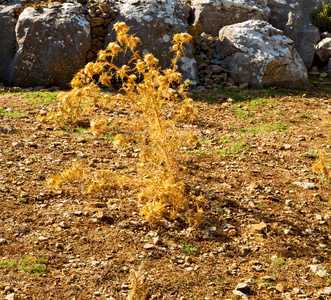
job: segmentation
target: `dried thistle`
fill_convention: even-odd
[[[149,293],[144,274],[145,270],[144,264],[141,264],[138,270],[139,271],[132,271],[129,280],[130,278],[130,289],[129,293],[127,297],[127,300],[145,300],[149,299]]]
[[[325,155],[325,151],[323,150],[319,150],[319,160],[315,163],[312,166],[313,171],[324,175],[327,179],[331,180],[331,173],[328,167],[327,166],[328,160],[324,157]],[[331,163],[331,160],[330,161]]]
[[[203,213],[203,199],[187,194],[180,170],[178,158],[180,147],[187,142],[186,135],[179,129],[178,122],[192,122],[196,114],[192,99],[188,98],[186,93],[188,82],[182,83],[182,75],[178,71],[177,61],[184,55],[185,45],[191,42],[192,38],[188,33],[175,34],[173,40],[173,52],[172,67],[164,70],[158,67],[158,59],[151,53],[141,56],[136,49],[140,41],[138,37],[128,34],[129,28],[125,23],[117,23],[113,26],[117,33],[117,42],[110,43],[105,50],[100,51],[95,62],[90,62],[75,77],[72,82],[72,90],[61,95],[59,108],[50,114],[49,118],[62,127],[66,124],[75,124],[78,120],[87,116],[91,117],[96,106],[101,106],[104,102],[112,103],[113,107],[121,104],[136,118],[118,118],[114,120],[120,133],[115,136],[114,143],[115,147],[133,143],[140,148],[140,161],[137,165],[138,175],[133,179],[121,181],[131,181],[131,185],[139,186],[138,200],[144,205],[141,213],[148,220],[152,222],[158,222],[165,218],[172,220],[180,218],[192,225],[199,226]],[[94,171],[82,168],[78,180],[87,184],[87,193],[95,193],[110,186],[115,182],[119,183],[115,174],[107,174],[114,179],[109,180]],[[98,84],[109,86],[115,79],[122,83],[121,92],[114,96],[108,96],[105,101]],[[107,131],[107,122],[103,119],[94,119],[91,123],[91,132],[96,135]],[[133,54],[129,65],[116,66],[113,61],[121,52],[125,53],[128,48]],[[57,178],[53,178],[49,181],[55,186],[60,186],[69,181],[72,170],[65,171]]]

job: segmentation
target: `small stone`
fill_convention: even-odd
[[[43,242],[48,240],[48,238],[44,236],[39,236],[38,239],[38,241]]]
[[[237,86],[233,86],[235,85],[231,86],[227,89],[231,92],[238,92],[239,91],[239,87]]]
[[[242,292],[238,290],[233,290],[233,294],[238,296],[245,300],[249,300],[250,299],[246,296],[248,295],[246,295]]]
[[[278,292],[283,293],[284,293],[285,289],[283,285],[280,283],[276,285],[275,288]]]
[[[325,277],[329,275],[329,273],[320,265],[309,265],[310,268],[312,272],[316,275],[320,277]]]
[[[250,289],[250,284],[249,284],[246,282],[241,282],[243,283],[238,283],[236,287],[236,290],[243,291],[244,291],[248,292]]]
[[[144,245],[144,249],[149,250],[156,248],[155,247],[155,245],[147,243],[147,244]]]
[[[297,181],[292,183],[295,185],[297,185],[305,189],[315,189],[316,187],[317,186],[313,183],[307,182],[299,182]]]
[[[185,269],[189,272],[195,271],[194,270],[194,268],[192,267],[188,267]]]
[[[95,290],[94,295],[98,297],[101,296],[101,292],[100,291],[96,291]]]
[[[5,112],[8,113],[13,113],[14,112],[12,108],[7,108]]]
[[[185,262],[191,264],[192,262],[192,258],[190,256],[186,256],[185,258]]]
[[[242,90],[248,88],[249,84],[247,83],[243,83],[239,85],[239,89]]]
[[[98,261],[93,260],[91,263],[92,267],[93,265],[94,267],[99,265],[101,263]]]
[[[161,238],[158,236],[155,237],[154,236],[152,240],[154,245],[157,245],[161,243]]]
[[[8,241],[6,239],[2,238],[0,238],[0,245],[4,245],[8,243]]]
[[[62,220],[59,224],[60,227],[64,229],[66,229],[70,227],[63,221]]]
[[[105,219],[106,217],[105,213],[102,211],[98,211],[96,215],[95,214],[95,218],[99,220],[99,221]]]
[[[328,73],[324,72],[322,73],[320,73],[320,77],[322,78],[326,78],[328,75]]]
[[[321,294],[331,296],[331,286],[327,287],[325,287],[323,291],[322,290]]]
[[[82,215],[82,211],[76,211],[72,213],[77,216],[81,216]]]
[[[262,222],[258,224],[252,224],[251,226],[251,230],[255,232],[264,233],[267,228],[268,228],[268,224],[264,222]]]
[[[12,294],[8,294],[5,298],[5,300],[15,300],[15,293],[10,293]]]

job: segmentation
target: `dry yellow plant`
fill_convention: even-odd
[[[325,176],[327,179],[331,180],[331,174],[330,170],[327,166],[328,161],[329,162],[331,163],[331,160],[327,160],[325,157],[325,151],[321,150],[319,152],[319,160],[315,163],[312,166],[313,171],[314,171]]]
[[[138,174],[133,182],[141,188],[137,197],[143,205],[142,213],[146,219],[152,222],[157,222],[164,218],[171,220],[180,218],[192,225],[199,225],[203,214],[203,198],[188,193],[180,171],[178,159],[180,152],[180,147],[187,142],[191,143],[196,138],[185,135],[181,128],[181,122],[192,122],[196,114],[192,99],[187,97],[186,92],[188,82],[183,82],[182,74],[178,70],[178,62],[184,53],[184,46],[191,42],[191,37],[188,33],[175,34],[173,40],[173,50],[175,55],[171,62],[171,68],[165,69],[158,68],[158,61],[151,52],[141,57],[136,49],[140,41],[138,37],[128,34],[130,28],[124,23],[117,23],[113,26],[117,33],[117,42],[110,43],[105,50],[100,51],[95,62],[88,63],[74,78],[71,83],[73,88],[69,93],[61,94],[59,108],[48,116],[58,124],[72,124],[93,110],[96,105],[100,105],[101,92],[98,83],[108,87],[115,81],[120,81],[122,85],[120,92],[107,97],[107,103],[120,104],[132,113],[132,118],[108,120],[104,119],[96,119],[91,122],[91,130],[94,135],[106,132],[108,123],[116,124],[118,129],[122,127],[122,133],[115,136],[114,144],[117,148],[124,144],[130,144],[140,149],[140,160],[137,166]],[[90,175],[84,168],[84,174],[79,178],[99,178],[93,181],[93,187],[88,187],[88,191],[97,191],[108,186],[100,176]],[[115,66],[114,59],[121,53],[125,53],[129,48],[133,54],[129,65]],[[64,171],[61,175],[50,180],[56,186],[56,182],[63,183],[62,177],[69,178],[67,172],[71,175],[72,171]],[[81,172],[75,166],[75,172]],[[104,184],[97,184],[98,179]],[[103,174],[108,176],[107,172]]]
[[[129,293],[127,297],[127,300],[145,300],[149,299],[149,291],[146,284],[145,279],[144,273],[145,269],[143,264],[139,267],[138,271],[135,271],[131,272],[130,277],[130,289]]]

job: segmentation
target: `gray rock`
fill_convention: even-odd
[[[250,289],[252,284],[251,280],[246,280],[248,281],[242,282],[237,284],[236,289],[237,290],[244,292],[246,291],[247,293]]]
[[[233,294],[238,296],[242,298],[244,300],[249,300],[248,296],[242,292],[238,290],[233,290]]]
[[[327,62],[330,60],[331,56],[331,37],[326,37],[328,38],[325,38],[318,43],[316,47],[316,54],[323,62]]]
[[[5,298],[5,300],[15,300],[16,296],[15,298],[15,293],[12,293],[8,294]]]
[[[163,68],[170,68],[171,59],[174,57],[174,53],[170,51],[172,47],[172,39],[174,34],[184,32],[189,32],[189,26],[187,22],[187,12],[183,3],[179,0],[167,1],[145,0],[139,1],[127,1],[123,3],[118,3],[117,8],[119,12],[115,19],[107,26],[107,34],[105,38],[105,46],[111,42],[115,41],[116,34],[112,26],[117,22],[124,22],[131,27],[129,33],[134,34],[141,40],[138,49],[142,55],[152,52],[159,61],[159,65]],[[184,79],[190,79],[194,85],[199,82],[198,78],[197,65],[193,55],[193,44],[186,46],[185,56],[178,62],[179,70],[183,75]],[[127,64],[131,56],[131,52],[128,50],[125,56],[120,57],[115,63],[119,65]]]
[[[78,3],[65,3],[60,5],[55,5],[51,8],[45,8],[38,10],[28,7],[20,14],[16,27],[16,37],[18,45],[18,49],[14,61],[14,65],[12,75],[12,83],[17,86],[28,87],[41,85],[48,86],[65,86],[65,84],[70,82],[74,74],[86,64],[86,53],[90,48],[90,26],[84,15],[84,9],[82,5]]]
[[[331,286],[327,287],[325,287],[323,291],[322,290],[321,294],[331,296]]]
[[[315,189],[316,187],[317,186],[313,183],[307,182],[296,182],[298,181],[292,183],[295,185],[297,185],[305,189]]]
[[[318,28],[313,25],[311,16],[311,12],[313,8],[321,6],[322,0],[267,0],[267,6],[271,9],[269,23],[275,27],[282,30],[286,36],[293,40],[296,48],[307,69],[309,69],[312,65],[315,53],[315,46],[320,39],[320,34]]]
[[[14,10],[22,6],[19,4],[13,4],[15,5],[0,6],[0,50],[1,48],[0,55],[0,81],[7,85],[10,83],[11,71],[13,61],[12,59],[14,56],[16,47],[15,28]]]
[[[265,5],[263,1],[255,0],[231,0],[233,1],[225,0],[193,0],[192,5],[194,12],[194,23],[200,23],[202,27],[202,32],[205,32],[214,36],[218,35],[220,29],[225,26],[253,19],[268,21],[270,12],[270,9]]]
[[[264,21],[252,20],[222,28],[219,35],[220,41],[217,46],[217,50],[226,63],[226,67],[229,71],[229,77],[233,80],[235,84],[247,83],[252,86],[256,87],[269,86],[275,86],[289,88],[307,88],[309,83],[307,71],[300,57],[295,49],[293,41],[282,34],[282,32]]]
[[[329,273],[320,265],[309,265],[310,268],[312,272],[316,275],[320,277],[324,277],[329,276]]]
[[[4,245],[8,243],[8,241],[6,239],[2,238],[0,238],[0,245]]]

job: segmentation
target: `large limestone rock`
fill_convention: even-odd
[[[328,62],[331,57],[331,38],[329,37],[328,37],[319,42],[316,47],[316,53],[320,60],[324,62]]]
[[[315,46],[320,39],[319,29],[313,25],[311,15],[312,8],[321,7],[322,1],[320,0],[267,0],[267,4],[271,11],[270,16],[269,23],[275,27],[282,30],[286,36],[293,40],[296,48],[304,63],[307,69],[310,69],[312,65],[315,53]],[[330,3],[331,0],[324,0],[324,2]]]
[[[194,12],[194,23],[199,23],[202,27],[202,32],[204,32],[217,36],[221,28],[225,26],[230,25],[248,20],[254,19],[268,21],[270,12],[270,9],[265,5],[263,1],[257,0],[193,0],[192,5]]]
[[[265,21],[250,20],[245,22],[228,26],[222,28],[219,35],[220,41],[218,47],[218,51],[229,70],[229,76],[233,79],[236,84],[244,83],[246,82],[255,87],[270,86],[275,86],[289,88],[308,88],[308,76],[307,71],[302,61],[295,48],[292,40],[283,35],[282,31],[275,28]]]
[[[36,86],[63,86],[71,81],[74,74],[86,64],[86,53],[90,48],[91,43],[90,38],[90,25],[83,14],[84,10],[81,4],[77,3],[66,3],[59,5],[55,5],[51,8],[45,8],[37,10],[31,7],[26,8],[19,17],[16,27],[16,37],[18,45],[18,49],[14,60],[14,64],[12,76],[12,83],[17,86],[25,87]]]
[[[22,6],[19,4],[13,4],[15,5],[0,6],[0,81],[6,84],[10,83],[12,65],[16,47],[15,28],[16,22],[15,24],[14,13],[15,9],[18,9]]]
[[[134,34],[141,39],[141,43],[139,47],[140,54],[144,55],[148,53],[153,53],[159,61],[159,63],[163,68],[170,67],[172,58],[174,57],[174,53],[170,52],[172,47],[172,39],[174,34],[184,32],[189,32],[189,27],[187,21],[187,11],[186,6],[179,0],[166,1],[148,0],[123,0],[118,2],[117,8],[119,12],[114,20],[107,27],[107,35],[105,39],[105,47],[111,42],[115,41],[116,34],[112,26],[117,22],[124,22],[131,27],[129,33]],[[193,44],[186,47],[185,56],[178,62],[179,70],[183,75],[184,79],[190,79],[195,85],[198,81],[197,65],[193,55]],[[130,50],[126,55],[117,60],[117,64],[127,64],[131,56]]]

